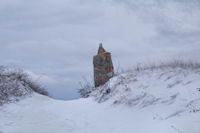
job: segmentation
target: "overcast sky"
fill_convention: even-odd
[[[93,71],[92,60],[97,51],[99,43],[102,42],[105,49],[112,53],[114,68],[128,69],[138,63],[150,62],[167,61],[175,59],[194,60],[199,61],[200,49],[200,1],[196,0],[133,0],[37,0],[0,0],[0,64],[11,67],[23,69],[32,75],[33,78],[38,80],[49,92],[54,98],[65,99],[79,98],[76,89],[80,87],[78,83],[84,75],[90,81],[93,76]]]

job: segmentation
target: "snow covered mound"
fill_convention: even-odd
[[[35,93],[30,97],[16,103],[6,104],[4,106],[0,106],[0,133],[200,133],[200,93],[199,89],[200,83],[200,66],[190,66],[184,67],[180,65],[175,67],[170,66],[141,68],[127,72],[113,78],[105,85],[94,90],[90,90],[90,98],[84,98],[68,101],[55,100]],[[98,102],[94,101],[94,97]]]
[[[191,112],[200,112],[200,64],[188,63],[175,62],[177,63],[163,64],[158,66],[154,66],[138,68],[133,70],[130,70],[113,78],[105,85],[93,90],[90,95],[94,97],[99,102],[103,102],[107,101],[113,104],[124,104],[135,107],[140,108],[144,108],[149,106],[158,105],[162,105],[170,108],[174,110],[172,114],[167,117],[171,117],[179,114],[186,111]]]
[[[33,91],[34,91],[41,94],[47,95],[47,93],[38,85],[31,80],[27,74],[22,71],[11,70],[5,69],[1,67],[0,70],[0,105],[7,103],[18,101],[23,98],[29,95],[31,95]]]

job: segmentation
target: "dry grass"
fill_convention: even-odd
[[[150,70],[152,71],[160,69],[162,70],[163,69],[173,69],[177,68],[186,69],[200,69],[200,64],[199,62],[187,61],[178,60],[174,60],[174,61],[162,63],[155,63],[143,64],[139,64],[135,67],[132,69],[127,70],[122,72],[122,73],[131,71],[135,71],[137,72],[145,70]]]

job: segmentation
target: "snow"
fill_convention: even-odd
[[[196,89],[200,87],[200,71],[197,69],[188,70],[176,68],[178,69],[150,70],[146,70],[138,72],[134,71],[125,73],[111,79],[108,84],[95,90],[89,98],[66,101],[56,100],[45,96],[39,95],[35,93],[29,97],[16,103],[6,104],[0,107],[0,133],[200,133],[200,92]],[[111,89],[110,93],[104,93],[98,89],[107,89]]]

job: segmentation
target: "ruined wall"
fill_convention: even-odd
[[[105,84],[108,80],[114,76],[114,70],[112,61],[111,57],[111,53],[105,51],[105,50],[102,45],[103,44],[100,44],[98,52],[96,56],[95,55],[93,59],[94,71],[94,79],[95,87],[101,86],[101,85]]]

